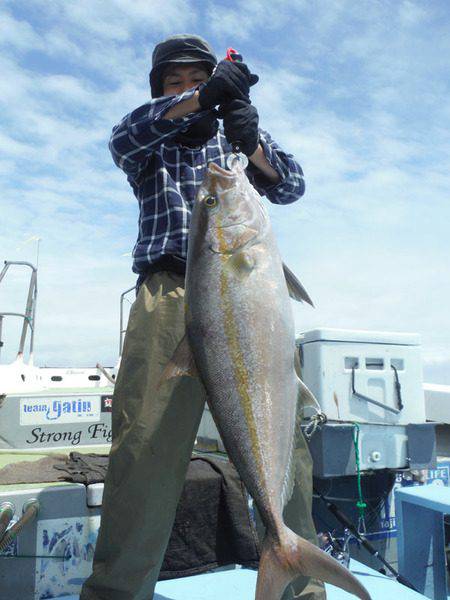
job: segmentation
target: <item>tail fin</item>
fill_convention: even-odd
[[[255,600],[279,600],[288,584],[301,575],[309,576],[344,589],[362,600],[371,600],[370,595],[361,583],[349,571],[333,558],[303,538],[297,535],[286,527],[281,541],[276,540],[269,532],[264,539],[258,574]]]

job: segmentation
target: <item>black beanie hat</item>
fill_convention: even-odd
[[[163,93],[162,76],[165,69],[170,63],[192,63],[201,62],[207,70],[211,73],[217,63],[217,59],[210,45],[201,37],[191,34],[179,34],[170,37],[155,46],[152,56],[152,69],[149,75],[149,79],[152,97],[160,97]]]

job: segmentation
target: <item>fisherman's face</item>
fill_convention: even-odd
[[[178,95],[189,89],[196,87],[201,83],[206,82],[209,78],[207,71],[203,68],[194,64],[183,65],[175,63],[168,68],[163,77],[163,95],[165,96]]]

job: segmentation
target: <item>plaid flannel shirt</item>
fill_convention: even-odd
[[[139,233],[133,252],[133,271],[139,274],[141,282],[150,266],[166,255],[174,255],[186,259],[188,235],[191,212],[198,188],[204,176],[208,162],[214,162],[225,169],[227,156],[233,150],[221,130],[205,144],[197,148],[184,147],[175,141],[176,133],[184,131],[204,115],[202,111],[171,120],[164,119],[164,114],[176,104],[191,97],[195,90],[191,89],[180,95],[154,99],[126,115],[119,124],[114,127],[109,145],[115,164],[124,171],[139,203]],[[298,199],[304,192],[303,172],[300,166],[272,140],[267,132],[259,130],[261,143],[267,160],[280,176],[280,182],[274,185],[250,162],[246,173],[258,192],[276,204],[288,204]]]

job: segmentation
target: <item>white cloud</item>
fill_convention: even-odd
[[[429,20],[429,13],[430,7],[432,10],[432,5],[427,6],[428,12],[423,5],[418,4],[420,3],[409,1],[411,0],[406,0],[401,3],[399,10],[399,17],[402,24],[412,26],[419,25],[423,26],[424,21]]]
[[[208,3],[207,14],[207,20],[208,28],[219,41],[227,40],[228,46],[234,46],[236,41],[247,40],[252,36],[258,36],[258,41],[261,42],[260,33],[262,29],[266,31],[275,30],[281,28],[289,18],[289,14],[293,12],[295,3],[278,2],[275,10],[271,10],[263,0],[249,0],[234,3],[234,7],[230,3],[226,5],[213,1]],[[263,48],[266,48],[263,41]],[[228,43],[230,39],[234,41]]]
[[[9,47],[13,46],[16,51],[24,51],[35,50],[43,46],[43,42],[41,36],[37,34],[31,25],[27,21],[15,19],[9,14],[2,11],[0,22],[0,46]]]
[[[0,132],[0,151],[10,156],[17,156],[25,158],[30,155],[32,151],[28,144],[20,142],[8,135]]]
[[[195,25],[196,19],[196,12],[187,0],[135,0],[131,2],[124,0],[111,0],[105,3],[101,0],[79,0],[75,2],[55,2],[49,3],[43,0],[29,0],[25,2],[8,2],[12,8],[26,7],[40,11],[44,10],[49,23],[55,22],[64,27],[67,33],[83,34],[93,36],[108,43],[109,41],[120,42],[129,40],[133,31],[155,32],[159,35]],[[10,19],[9,24],[13,23],[15,27],[21,26],[28,38],[32,38],[32,33],[26,23],[21,24],[21,20]],[[48,33],[52,34],[56,31],[50,27]]]

